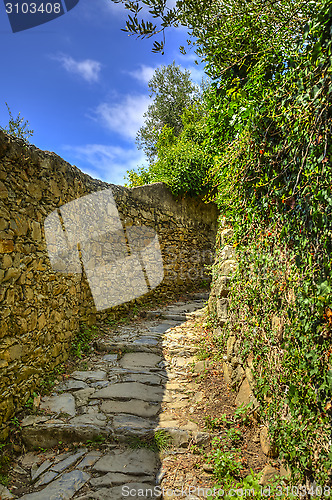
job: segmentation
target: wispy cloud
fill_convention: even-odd
[[[128,11],[121,2],[119,3],[114,3],[113,1],[107,0],[98,0],[96,5],[101,8],[103,13],[108,13],[112,15],[112,16],[121,17],[125,19],[126,19],[128,15]],[[95,1],[91,4],[94,5]],[[99,9],[99,13],[100,15],[100,11]]]
[[[100,77],[101,67],[102,67],[101,63],[95,60],[89,59],[78,61],[68,55],[60,54],[53,57],[53,58],[61,63],[64,69],[70,73],[75,74],[79,76],[85,80],[90,83],[98,82]]]
[[[135,169],[143,164],[147,163],[143,152],[136,149],[135,147],[128,149],[116,146],[111,146],[99,144],[88,144],[83,146],[65,146],[62,148],[65,152],[65,156],[70,158],[67,159],[76,164],[78,168],[94,178],[98,178],[106,182],[123,185],[125,175],[127,170]]]
[[[189,54],[184,56],[183,57],[183,62],[184,64],[180,66],[181,70],[189,70],[191,74],[191,78],[195,83],[200,84],[202,80],[202,78],[206,78],[206,75],[203,69],[203,65],[201,64],[197,65],[192,63],[198,58],[193,54]],[[132,71],[128,72],[130,76],[147,86],[148,83],[154,74],[158,67],[154,67],[141,64],[139,69]]]
[[[202,79],[206,80],[208,78],[206,74],[202,68],[202,66],[188,66],[186,69],[190,71],[191,77],[191,78],[193,81],[195,83],[199,85],[202,83]]]
[[[144,84],[147,84],[150,80],[154,74],[157,67],[148,66],[143,64],[141,64],[139,69],[129,72],[130,75],[139,81]]]
[[[104,102],[99,105],[94,112],[94,119],[101,122],[103,125],[111,131],[119,134],[127,140],[133,140],[136,136],[137,132],[144,122],[143,116],[151,102],[150,98],[145,95],[127,95],[120,100],[119,102],[113,103]]]

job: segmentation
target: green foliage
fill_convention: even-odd
[[[38,397],[38,394],[35,392],[33,392],[32,396],[29,397],[24,406],[31,411],[34,409],[34,398]]]
[[[143,167],[138,167],[136,171],[135,170],[131,170],[127,171],[127,174],[125,178],[127,181],[124,186],[131,187],[135,187],[144,185],[150,183],[150,174],[148,169],[142,166]]]
[[[199,144],[194,139],[190,140],[187,129],[184,130],[179,139],[175,141],[174,136],[169,137],[172,133],[169,129],[165,127],[162,132],[157,145],[158,153],[158,160],[151,166],[150,170],[151,180],[154,182],[164,182],[168,184],[174,194],[178,195],[182,194],[197,195],[202,192],[202,186],[211,162],[208,152]]]
[[[130,12],[124,31],[141,38],[159,36],[162,32],[162,40],[153,42],[153,52],[163,52],[165,43],[165,32],[171,27],[183,26],[187,28],[190,38],[187,42],[189,47],[194,46],[198,57],[206,63],[206,72],[214,78],[221,76],[227,68],[232,68],[234,75],[243,78],[249,67],[260,59],[264,59],[267,71],[266,76],[270,78],[268,66],[274,65],[274,55],[288,53],[295,49],[297,41],[301,38],[306,23],[318,9],[319,2],[300,0],[281,0],[277,2],[272,2],[265,0],[250,0],[246,2],[239,0],[233,0],[226,2],[219,0],[184,0],[178,1],[170,8],[164,0],[139,0],[135,2],[128,0],[111,0],[117,3],[123,3],[126,9]],[[144,5],[145,15],[152,16],[153,21],[147,21],[138,19]],[[184,54],[187,50],[182,46],[180,49]]]
[[[129,446],[134,449],[146,448],[151,450],[155,452],[159,452],[167,449],[171,446],[172,440],[171,436],[166,431],[162,430],[157,430],[151,438],[147,438],[143,439],[138,437],[132,437],[128,442]]]
[[[9,114],[9,124],[5,127],[0,127],[1,130],[5,131],[14,136],[23,139],[28,142],[28,138],[32,136],[34,132],[33,130],[26,128],[29,126],[29,122],[20,117],[20,111],[16,118],[14,118],[10,109],[7,103],[5,103]]]
[[[105,442],[106,438],[100,434],[95,436],[90,440],[86,440],[86,444],[89,446],[97,446],[102,444]]]
[[[205,109],[203,100],[201,103],[197,103],[184,110],[180,118],[183,125],[183,130],[177,137],[173,129],[166,125],[164,127],[159,135],[156,148],[157,154],[157,160],[149,166],[148,170],[141,169],[137,172],[133,171],[128,171],[128,178],[130,187],[147,183],[158,182],[163,182],[167,184],[175,195],[180,195],[187,194],[193,196],[206,192],[207,188],[205,181],[209,169],[212,165],[212,156],[205,144],[207,139]]]
[[[0,475],[0,484],[1,484],[6,487],[7,486],[8,486],[9,481],[9,477],[7,475],[1,474]]]
[[[233,427],[232,427],[226,431],[226,434],[227,436],[233,444],[238,443],[243,439],[243,435],[240,429],[237,429]]]
[[[159,430],[155,432],[154,436],[154,440],[157,450],[159,451],[168,449],[171,446],[172,440],[171,436],[165,431],[161,430]]]
[[[230,484],[235,478],[239,478],[240,472],[242,471],[243,467],[241,463],[240,458],[239,452],[235,450],[227,451],[223,449],[218,448],[210,454],[208,462],[213,463],[213,473],[217,481],[223,481],[224,484]]]
[[[205,428],[211,431],[214,431],[222,426],[222,420],[217,417],[212,417],[209,415],[205,417]]]
[[[5,443],[0,443],[0,484],[4,486],[8,486],[9,480],[8,474],[10,467],[11,463],[11,459],[10,458],[6,453],[5,451],[6,445]]]
[[[145,123],[139,130],[137,134],[136,141],[139,149],[143,149],[150,162],[154,159],[157,153],[156,147],[159,135],[164,127],[167,126],[172,129],[175,136],[178,136],[183,127],[181,116],[184,109],[192,104],[198,97],[199,92],[197,86],[190,80],[190,72],[187,70],[183,71],[174,62],[167,66],[162,66],[156,70],[148,85],[150,92],[150,98],[153,97],[153,101],[149,106],[147,111],[144,115]]]
[[[315,480],[321,483],[326,482],[332,463],[329,441],[330,434],[329,413],[331,406],[331,329],[332,325],[331,228],[331,151],[331,17],[330,2],[324,2],[318,17],[306,26],[304,39],[297,53],[286,60],[280,56],[278,66],[282,71],[275,70],[272,80],[265,79],[263,62],[250,70],[240,93],[236,91],[237,82],[230,75],[211,92],[209,124],[211,146],[215,153],[215,164],[211,171],[220,211],[234,228],[233,243],[239,265],[232,284],[229,322],[223,332],[224,343],[230,333],[242,341],[241,354],[243,358],[253,353],[257,386],[255,394],[260,403],[262,419],[266,422],[279,453],[292,468],[292,481]],[[284,327],[279,330],[274,325],[273,318],[279,318]]]
[[[205,146],[206,137],[205,116],[206,112],[204,100],[198,101],[198,87],[191,82],[189,71],[182,71],[173,61],[172,65],[162,67],[156,71],[149,83],[151,93],[150,97],[154,96],[154,100],[145,115],[145,124],[139,131],[137,135],[137,141],[139,148],[143,148],[150,162],[149,167],[140,167],[136,170],[127,171],[127,186],[133,187],[156,182],[165,182],[175,195],[198,195],[204,191],[204,183],[207,171],[212,166],[212,158]]]
[[[43,379],[41,383],[40,390],[43,395],[48,394],[53,390],[55,384],[58,383],[59,377],[64,373],[65,369],[64,365],[59,365],[52,370],[53,371],[48,371],[47,374]],[[27,402],[31,401],[30,397]],[[32,401],[32,405],[33,407],[33,403]]]
[[[78,333],[72,342],[72,348],[71,346],[72,353],[79,358],[82,359],[83,356],[87,354],[91,351],[91,340],[98,335],[97,328],[96,326],[92,326],[89,328],[85,327]]]

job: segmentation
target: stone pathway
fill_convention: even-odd
[[[187,448],[189,444],[201,444],[209,440],[209,434],[201,430],[195,422],[181,418],[181,409],[200,399],[193,382],[188,380],[188,374],[199,373],[205,369],[205,362],[196,360],[192,329],[188,328],[202,312],[208,296],[204,294],[195,294],[190,300],[170,305],[165,310],[150,311],[143,322],[119,326],[114,331],[103,325],[104,336],[96,342],[96,350],[99,354],[90,358],[88,365],[84,371],[74,371],[69,378],[57,386],[56,391],[51,396],[43,397],[40,406],[43,414],[27,416],[22,422],[22,437],[28,452],[17,461],[15,472],[25,478],[29,476],[30,485],[23,496],[15,496],[15,489],[10,495],[5,491],[1,493],[1,498],[20,498],[25,500],[108,499],[171,498],[160,493],[164,475],[162,463],[168,452],[162,456],[146,447],[132,447],[159,435],[161,440],[168,436],[172,443],[172,451]],[[58,455],[52,450],[42,453],[32,450],[49,449],[57,445],[77,443],[76,449]],[[88,444],[102,442],[98,450],[89,448]]]

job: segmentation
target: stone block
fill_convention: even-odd
[[[4,400],[0,403],[0,413],[2,422],[4,422],[8,421],[11,416],[13,415],[15,406],[14,408],[13,398],[9,397]]]
[[[28,222],[28,218],[25,215],[21,214],[18,214],[14,215],[14,221],[16,225],[16,227],[13,232],[19,236],[22,236],[27,234],[29,226]]]
[[[245,375],[245,373],[241,365],[239,363],[233,373],[232,382],[232,386],[234,387],[238,387],[242,382]]]
[[[280,466],[280,470],[279,472],[280,476],[286,480],[286,481],[291,479],[291,474],[292,476],[291,469],[286,465],[282,465]]]
[[[268,464],[262,469],[261,473],[262,475],[259,481],[260,485],[264,486],[271,482],[272,483],[279,474],[278,470],[272,466]]]
[[[14,244],[12,240],[10,240],[0,239],[0,254],[9,253],[13,252],[14,250]]]
[[[246,377],[248,380],[250,386],[252,390],[254,389],[256,384],[252,369],[248,367],[245,367],[245,373]]]
[[[260,440],[261,448],[264,454],[269,457],[274,458],[277,456],[277,452],[275,446],[271,442],[268,430],[269,429],[265,426],[261,428],[260,433]]]
[[[31,230],[32,228],[31,235],[34,240],[40,241],[41,239],[41,228],[39,223],[35,221],[34,220],[31,224]]]
[[[42,190],[38,183],[30,183],[27,187],[29,193],[31,197],[33,197],[35,200],[40,201],[42,197]]]
[[[275,315],[273,315],[271,323],[272,328],[272,332],[276,335],[276,337],[280,343],[281,341],[282,343],[284,325],[284,321],[279,317]]]
[[[236,337],[234,336],[229,336],[228,340],[227,341],[227,357],[230,358],[232,356],[233,352],[233,348],[236,341]]]
[[[44,312],[43,312],[38,319],[38,329],[41,330],[43,329],[46,324],[46,318]]]
[[[8,226],[8,221],[5,219],[0,217],[0,231],[4,231]]]
[[[253,403],[254,407],[258,407],[259,405],[251,389],[248,381],[246,377],[242,383],[238,392],[235,403],[236,403],[236,406],[247,405],[251,403]]]
[[[4,277],[2,281],[5,282],[11,280],[15,281],[20,277],[21,273],[20,269],[14,268],[9,268],[6,272]]]
[[[219,234],[220,242],[220,246],[225,245],[229,242],[233,235],[233,230],[230,228],[224,228]]]
[[[21,358],[23,350],[22,346],[19,344],[14,344],[16,345],[11,346],[8,351],[9,351],[9,356],[11,361],[16,360]]]
[[[6,187],[2,181],[0,181],[0,199],[6,199],[8,196],[8,191]]]
[[[230,289],[230,278],[227,276],[219,276],[217,280],[214,285],[214,292],[217,298],[223,298],[227,297]]]
[[[61,196],[61,191],[58,186],[57,182],[53,179],[51,179],[49,183],[49,188],[52,194],[57,198]]]
[[[227,319],[228,301],[228,299],[224,298],[220,299],[217,299],[216,307],[218,320],[220,319],[222,321]]]
[[[223,375],[225,380],[228,385],[231,385],[232,383],[232,373],[233,371],[231,367],[225,362],[223,362]]]
[[[220,275],[229,276],[233,273],[237,266],[237,262],[235,260],[231,259],[229,260],[227,260],[222,263],[219,268],[219,273]]]

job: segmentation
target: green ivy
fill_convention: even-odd
[[[254,394],[260,403],[262,420],[267,424],[280,456],[292,467],[292,481],[315,480],[321,484],[328,480],[332,462],[330,442],[331,391],[332,387],[331,348],[332,314],[331,236],[332,196],[331,142],[332,6],[326,0],[318,17],[305,27],[304,39],[297,53],[285,60],[280,56],[270,79],[266,79],[266,63],[258,63],[250,69],[242,83],[228,73],[210,94],[209,136],[211,149],[214,153],[214,164],[210,171],[210,180],[214,186],[214,195],[222,214],[234,229],[233,239],[229,243],[235,246],[238,268],[231,284],[229,321],[223,332],[223,342],[234,332],[242,341],[242,358],[253,354],[257,386]]]

